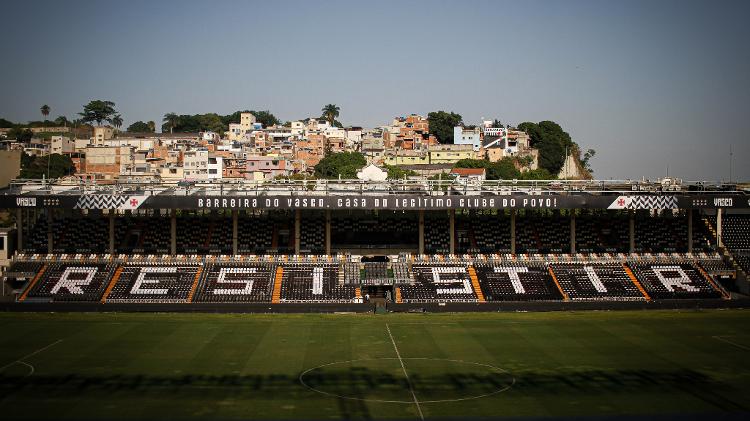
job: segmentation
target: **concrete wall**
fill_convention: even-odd
[[[18,178],[20,174],[20,163],[22,150],[0,150],[0,188],[7,187],[12,179]]]

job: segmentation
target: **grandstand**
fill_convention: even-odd
[[[231,191],[213,183],[198,186],[129,184],[92,186],[25,182],[15,183],[0,196],[0,204],[15,209],[21,228],[15,233],[18,252],[3,276],[17,292],[16,301],[37,303],[92,302],[111,304],[185,303],[358,304],[369,301],[380,304],[459,303],[479,305],[506,302],[600,302],[730,298],[732,292],[747,291],[744,275],[750,262],[748,201],[744,192],[689,184],[680,189],[621,182],[487,182],[472,186],[406,181],[379,183],[329,181],[305,187],[294,184],[254,183],[232,185]]]
[[[570,254],[423,256],[401,254],[389,262],[355,262],[352,256],[197,256],[59,255],[19,255],[5,276],[9,280],[22,282],[20,302],[41,303],[63,303],[69,301],[109,304],[114,303],[263,303],[272,304],[305,303],[350,304],[363,303],[363,297],[389,300],[394,304],[437,303],[547,302],[584,301],[637,301],[729,298],[729,292],[715,280],[715,274],[727,270],[718,254],[671,254]]]

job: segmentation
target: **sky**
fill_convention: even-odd
[[[750,1],[578,1],[574,0],[522,1],[148,1],[7,1],[3,1],[3,52],[0,67],[0,117],[15,121],[41,120],[40,106],[50,104],[52,118],[63,115],[73,119],[91,99],[112,100],[127,125],[137,120],[162,122],[163,114],[228,113],[246,109],[269,110],[283,121],[319,116],[323,104],[338,104],[342,124],[374,127],[387,124],[396,116],[440,110],[458,112],[467,124],[478,124],[483,117],[514,125],[524,121],[553,120],[562,126],[583,149],[594,148],[593,174],[600,179],[655,178],[668,174],[688,180],[728,180],[731,147],[733,179],[750,180],[750,138],[745,124],[750,115],[750,25],[746,25]]]

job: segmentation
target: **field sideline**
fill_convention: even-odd
[[[3,419],[324,419],[389,419],[580,416],[668,414],[727,414],[748,412],[750,391],[750,310],[713,310],[709,311],[667,311],[342,315],[306,314],[302,315],[73,313],[0,313],[0,413]]]

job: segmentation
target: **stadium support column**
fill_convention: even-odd
[[[511,221],[510,219],[510,240],[511,254],[516,254],[516,210],[512,209],[510,212]]]
[[[722,236],[722,209],[718,208],[716,212],[716,228],[717,244],[717,248],[720,248],[719,249],[723,247]]]
[[[115,210],[110,209],[108,214],[109,224],[109,254],[114,256],[115,250]]]
[[[450,255],[455,254],[455,209],[451,209],[449,212],[449,217],[450,245]]]
[[[687,210],[688,224],[688,231],[687,235],[688,235],[687,241],[688,253],[692,253],[693,251],[693,212],[692,208]]]
[[[46,211],[47,217],[47,253],[52,254],[54,249],[53,240],[53,234],[52,227],[53,219],[52,215],[53,209],[47,207]]]
[[[327,255],[331,255],[331,211],[326,209],[325,218],[325,251]]]
[[[570,253],[575,255],[576,251],[576,224],[575,209],[571,209],[570,218]]]
[[[418,213],[418,251],[419,255],[424,254],[424,210],[419,210]]]
[[[233,209],[232,214],[232,251],[233,255],[238,255],[238,211]]]
[[[17,242],[16,250],[21,251],[23,248],[23,208],[17,208],[16,213]]]
[[[629,253],[635,253],[635,210],[631,209],[627,212],[629,212]]]
[[[296,255],[300,255],[301,225],[301,212],[300,208],[295,210],[294,233],[294,251]]]
[[[170,212],[170,255],[176,255],[176,235],[177,231],[176,210],[172,209]]]

